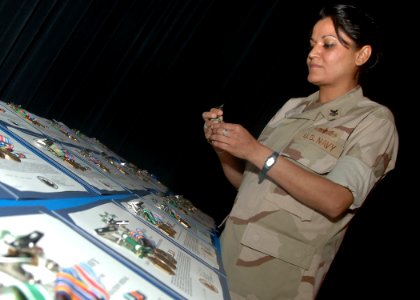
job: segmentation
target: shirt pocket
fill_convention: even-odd
[[[239,258],[245,261],[259,258],[263,255],[267,255],[307,270],[310,265],[316,249],[311,245],[288,236],[255,223],[249,223],[246,227],[245,231],[241,240],[241,244],[245,246],[241,251]]]
[[[277,193],[288,194],[280,188],[281,187],[276,186],[273,192],[267,194],[264,200],[275,205],[275,207],[279,208],[286,211],[291,214],[300,219],[300,221],[311,221],[313,218],[314,210],[311,208],[301,203],[294,199],[290,195],[284,196],[277,195],[279,194]]]
[[[348,130],[345,128],[320,126],[307,128],[298,132],[292,139],[290,143],[283,149],[282,154],[297,162],[307,168],[320,175],[329,173],[333,169],[337,162],[337,160],[343,153],[345,142],[349,135]]]

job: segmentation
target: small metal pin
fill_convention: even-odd
[[[335,110],[331,109],[330,108],[330,112],[329,115],[332,116],[337,116],[338,114],[338,109]]]

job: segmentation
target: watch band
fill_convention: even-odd
[[[259,174],[259,182],[257,183],[260,183],[265,179],[266,175],[266,174],[276,162],[277,159],[279,155],[279,153],[275,151],[269,156],[268,156]]]

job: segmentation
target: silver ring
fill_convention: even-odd
[[[223,130],[223,136],[228,137],[228,131],[225,127]]]
[[[204,129],[207,129],[208,127],[206,123],[204,123]]]

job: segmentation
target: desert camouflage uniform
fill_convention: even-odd
[[[258,180],[259,169],[248,163],[232,210],[227,220],[220,240],[224,267],[225,267],[232,299],[299,299],[306,300],[314,298],[342,241],[349,222],[372,188],[386,173],[394,168],[398,147],[398,136],[392,113],[387,108],[364,97],[361,87],[357,87],[345,95],[321,106],[308,109],[318,98],[318,91],[306,98],[295,98],[288,101],[271,120],[261,134],[259,140],[274,150],[282,152],[285,157],[311,172],[318,174],[346,187],[353,193],[354,201],[347,213],[337,221],[333,222],[314,210],[297,201],[285,191],[267,178],[259,185]]]

